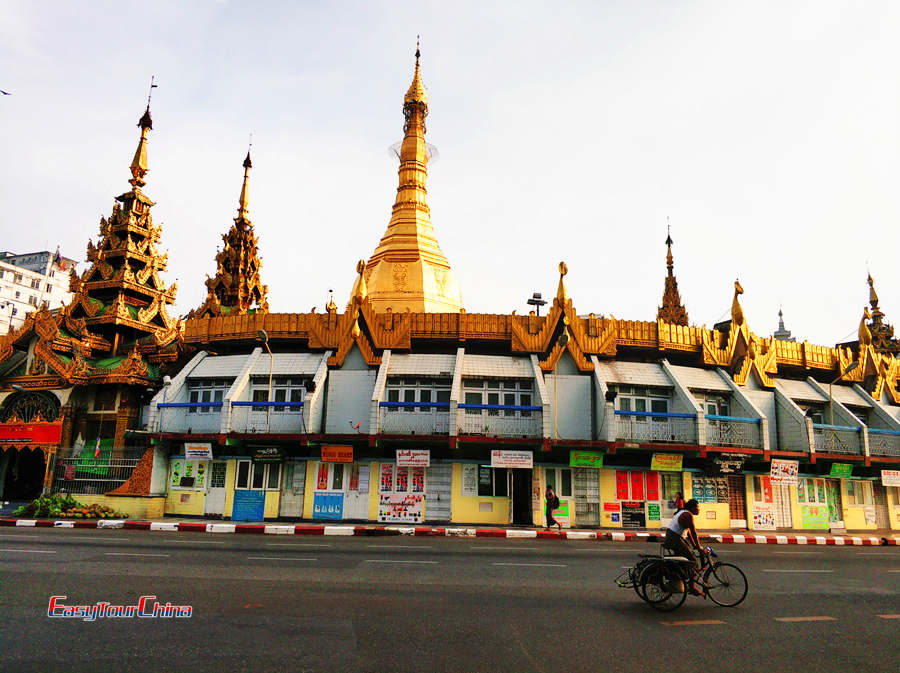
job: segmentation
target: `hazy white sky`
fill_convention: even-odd
[[[741,301],[752,331],[767,336],[776,328],[779,304],[795,337],[826,345],[854,337],[868,294],[867,263],[889,321],[900,324],[900,39],[900,2],[722,2],[161,2],[0,2],[0,88],[13,94],[0,97],[0,194],[3,249],[24,252],[48,248],[79,259],[126,183],[151,74],[156,74],[146,193],[155,201],[154,221],[164,225],[161,250],[170,252],[166,282],[178,281],[177,316],[201,304],[217,247],[235,215],[249,133],[253,133],[250,215],[259,237],[271,311],[322,311],[331,287],[343,308],[355,277],[355,262],[370,256],[387,226],[398,178],[387,148],[402,137],[402,98],[411,80],[416,35],[421,33],[423,78],[429,92],[428,139],[442,155],[429,171],[429,201],[438,240],[455,270],[468,312],[527,313],[526,299],[536,290],[553,297],[560,259],[568,263],[567,287],[578,312],[654,321],[665,274],[666,217],[671,218],[676,274],[692,323],[709,325],[728,316],[736,276],[746,289]]]

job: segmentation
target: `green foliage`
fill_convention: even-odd
[[[109,507],[97,504],[85,506],[77,501],[70,495],[56,495],[41,496],[29,503],[20,507],[14,512],[15,516],[34,518],[60,517],[67,518],[127,518],[128,515],[117,511]]]

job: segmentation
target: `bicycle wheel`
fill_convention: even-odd
[[[681,606],[687,597],[687,585],[678,569],[664,562],[660,562],[647,567],[641,574],[641,596],[649,604],[656,609],[665,612],[674,610]]]
[[[728,563],[716,562],[703,574],[703,581],[707,585],[706,590],[708,597],[716,604],[726,607],[734,607],[741,603],[745,598],[748,592],[748,582],[744,573],[735,565]]]
[[[633,582],[633,587],[636,593],[641,599],[646,601],[645,595],[643,594],[641,581],[643,573],[655,563],[656,559],[645,558],[638,562],[631,571]]]

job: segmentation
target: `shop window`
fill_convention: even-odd
[[[310,380],[302,377],[274,377],[272,381],[272,402],[303,402],[307,389],[311,389]],[[269,381],[267,377],[254,377],[251,382],[252,388],[251,396],[253,401],[258,402],[268,401]],[[285,406],[274,405],[270,408],[273,413],[302,413],[302,407],[297,405]],[[252,406],[254,411],[263,411],[267,409],[266,405]]]
[[[660,500],[660,481],[658,472],[628,471],[616,470],[616,499],[624,501],[640,501],[644,500],[655,501]]]
[[[507,468],[492,468],[488,466],[478,466],[478,495],[484,497],[506,497],[508,494],[508,472]]]
[[[424,378],[392,377],[387,380],[386,387],[386,402],[420,402],[431,403],[435,402],[449,404],[451,382],[450,378]],[[410,413],[418,412],[431,413],[436,410],[447,412],[449,407],[415,406],[404,406],[402,407],[386,407],[387,412],[395,412],[400,411]]]
[[[730,416],[730,406],[728,401],[724,398],[707,396],[703,400],[703,405],[706,415]]]
[[[189,381],[188,386],[190,403],[222,403],[225,394],[230,387],[231,381],[226,379],[199,379]],[[219,413],[220,408],[215,406],[204,406],[202,407],[188,407],[188,414],[197,413],[201,414],[208,413]]]
[[[558,497],[573,497],[572,484],[572,470],[565,468],[549,468],[545,469],[546,484],[553,488]]]
[[[806,478],[800,478],[798,483],[797,494],[798,502],[805,504],[817,504],[826,505],[826,491],[824,479]]]
[[[280,486],[282,463],[253,463],[248,460],[238,461],[235,482],[235,489],[278,490]]]
[[[235,485],[235,489],[246,489],[249,487],[250,479],[250,468],[251,464],[249,460],[243,460],[237,462],[237,467]]]
[[[852,505],[869,505],[873,504],[873,493],[872,484],[869,482],[847,480],[847,504]]]
[[[763,503],[773,503],[773,497],[772,484],[769,475],[756,475],[753,479],[753,492],[754,502]]]
[[[533,406],[533,381],[529,379],[463,379],[463,384],[465,404],[484,405],[500,405],[512,407],[524,407]],[[511,417],[531,417],[532,410],[510,409],[468,409],[464,411],[470,415],[504,416]]]
[[[207,461],[201,461],[178,459],[172,459],[170,462],[170,468],[169,485],[171,489],[205,490],[206,486],[206,479]]]

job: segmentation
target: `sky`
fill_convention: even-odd
[[[766,337],[777,328],[779,306],[796,339],[827,346],[855,338],[872,274],[887,321],[900,324],[900,3],[816,1],[438,2],[25,2],[0,0],[0,88],[12,95],[0,97],[0,248],[20,253],[47,249],[80,260],[127,183],[151,76],[155,75],[146,194],[155,201],[153,222],[164,225],[159,250],[169,254],[165,282],[178,282],[176,317],[202,304],[217,250],[236,213],[249,137],[253,136],[249,213],[255,228],[272,312],[323,311],[331,289],[342,308],[354,283],[356,261],[369,258],[387,227],[397,186],[397,160],[387,149],[402,137],[402,101],[412,77],[416,36],[421,35],[422,76],[430,97],[426,138],[441,154],[429,168],[428,197],[437,238],[456,274],[468,313],[527,313],[530,294],[555,295],[560,260],[568,263],[567,288],[578,313],[654,321],[664,286],[667,221],[671,225],[676,278],[692,324],[710,326],[729,317],[735,278],[746,292],[740,299],[751,331]]]

